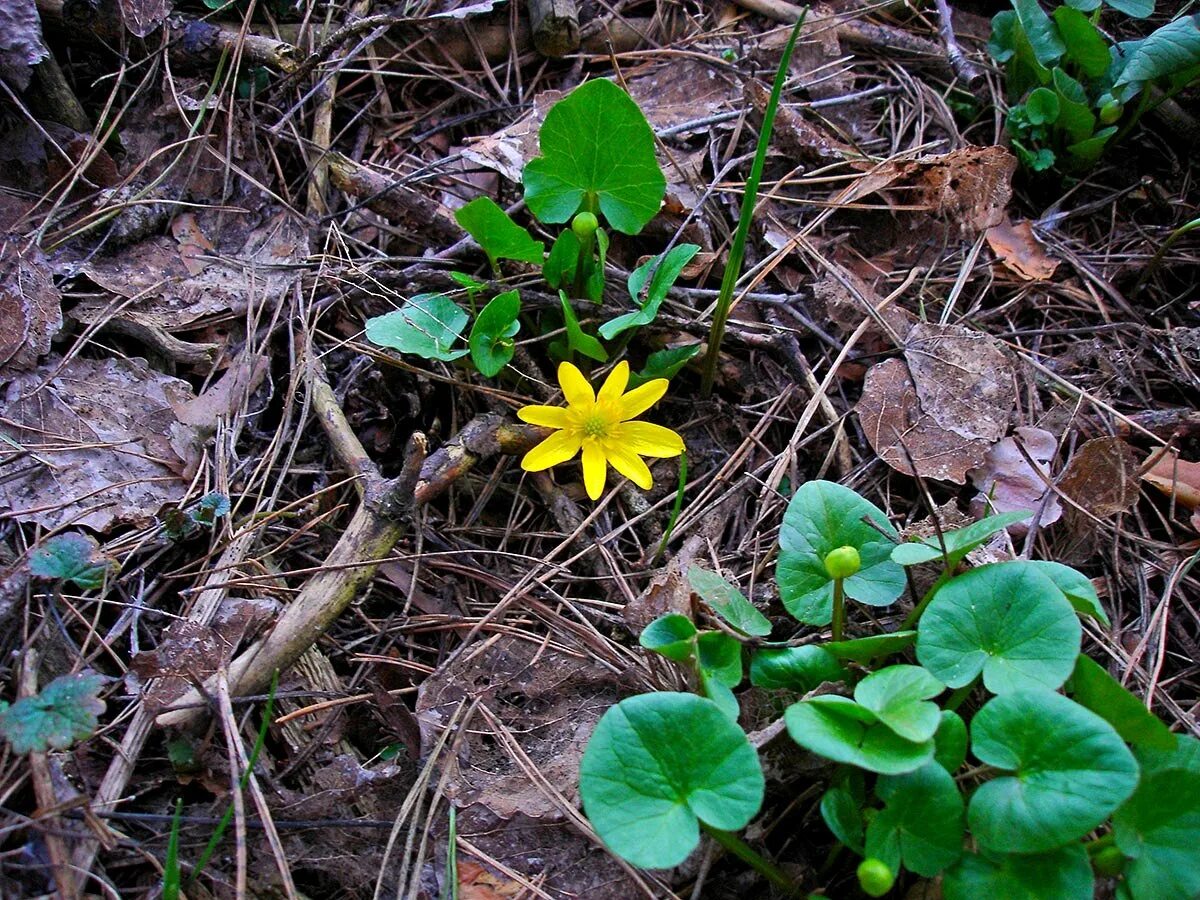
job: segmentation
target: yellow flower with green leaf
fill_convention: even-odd
[[[653,379],[626,393],[630,372],[628,362],[622,361],[612,370],[597,394],[582,373],[572,363],[562,362],[558,370],[558,379],[567,403],[566,407],[534,405],[521,408],[517,413],[521,421],[557,430],[523,456],[521,464],[526,471],[537,472],[570,460],[581,451],[584,482],[588,496],[595,501],[604,489],[609,464],[644,490],[652,488],[652,475],[641,457],[668,458],[680,455],[684,449],[683,439],[671,429],[647,422],[631,421],[654,405],[664,394],[668,385],[667,379]]]

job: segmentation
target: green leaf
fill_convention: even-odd
[[[1010,525],[1032,517],[1032,512],[1014,511],[988,516],[963,528],[942,532],[948,566],[954,567],[963,560],[968,553]],[[936,535],[917,541],[911,541],[899,544],[892,551],[891,559],[900,565],[907,566],[943,558],[942,546]]]
[[[801,622],[817,626],[828,624],[832,619],[833,582],[825,568],[824,559],[830,551],[843,546],[854,547],[860,553],[861,569],[843,581],[846,597],[871,605],[882,606],[890,604],[903,592],[906,582],[903,569],[889,559],[898,533],[879,509],[850,489],[829,481],[809,481],[798,488],[785,511],[781,528],[777,578],[781,598],[788,611]]]
[[[1116,10],[1135,18],[1146,18],[1154,12],[1155,6],[1155,0],[1105,0],[1106,4]],[[1091,11],[1085,9],[1082,11]]]
[[[598,331],[607,341],[629,329],[649,324],[654,320],[663,301],[684,268],[701,248],[696,244],[680,244],[664,254],[659,254],[641,265],[629,276],[628,285],[631,298],[638,304],[647,279],[651,280],[644,299],[640,301],[640,309],[617,317],[603,324]]]
[[[861,855],[865,852],[863,820],[861,805],[849,788],[842,785],[835,785],[827,790],[822,796],[820,803],[820,812],[828,828],[840,842]]]
[[[1200,894],[1200,868],[1197,864],[1197,847],[1200,842],[1200,771],[1174,770],[1144,775],[1133,795],[1113,816],[1113,825],[1117,848],[1134,862],[1125,869],[1125,884],[1131,897],[1161,900],[1191,900]]]
[[[898,631],[889,633],[848,640],[826,643],[821,647],[838,658],[849,660],[865,665],[877,658],[886,657],[905,651],[915,643],[917,631]]]
[[[486,282],[480,280],[466,273],[459,271],[450,271],[448,274],[451,279],[467,291],[469,295],[473,296],[480,292],[487,287]]]
[[[554,242],[543,266],[543,276],[552,289],[557,290],[573,283],[581,244],[572,230],[566,229],[559,234]]]
[[[693,590],[724,620],[733,627],[745,634],[763,638],[771,633],[772,624],[734,585],[715,573],[694,564],[688,568],[688,580]]]
[[[1200,13],[1181,17],[1160,27],[1137,45],[1116,82],[1116,86],[1127,84],[1149,82],[1186,70],[1200,63]]]
[[[807,693],[825,682],[837,682],[845,679],[847,674],[835,657],[819,646],[808,645],[800,647],[776,648],[763,648],[756,651],[751,658],[750,676],[752,685],[766,689],[784,689]]]
[[[229,515],[231,508],[230,500],[225,494],[213,491],[206,494],[187,512],[191,521],[199,525],[210,527],[215,524],[216,520]]]
[[[902,865],[908,870],[928,878],[934,877],[961,857],[963,852],[964,814],[963,798],[950,774],[934,761],[912,772],[902,775],[880,777],[874,792],[885,804],[867,827],[865,846],[867,856],[883,860],[895,873]]]
[[[698,667],[702,675],[710,676],[729,688],[735,687],[742,681],[743,675],[741,648],[740,642],[729,635],[716,631],[701,632],[696,639]]]
[[[643,368],[639,371],[631,375],[629,386],[631,390],[651,380],[658,378],[672,378],[693,358],[698,354],[701,348],[700,343],[657,351],[649,355]]]
[[[497,295],[481,310],[471,330],[468,342],[472,360],[480,373],[488,377],[495,377],[513,357],[515,349],[512,339],[520,330],[519,316],[521,307],[519,291],[512,290]]]
[[[1042,8],[1038,0],[1012,0],[1015,11],[1037,61],[1044,66],[1051,66],[1061,58],[1066,49],[1053,23]]]
[[[964,686],[982,673],[986,689],[998,694],[1039,687],[1055,690],[1071,675],[1080,648],[1082,631],[1074,610],[1054,583],[1035,569],[1016,561],[979,567],[951,580],[936,593],[918,624],[917,658],[931,673],[953,689]]]
[[[20,699],[0,713],[0,733],[10,742],[13,752],[17,754],[46,752],[50,749],[66,749],[76,741],[90,737],[98,726],[98,716],[104,712],[105,704],[97,695],[107,680],[104,676],[94,675],[66,675],[56,678],[36,695]]]
[[[1089,138],[1070,144],[1065,148],[1074,170],[1084,170],[1092,167],[1099,159],[1108,143],[1116,134],[1118,130],[1117,126],[1110,126],[1097,132]]]
[[[607,254],[609,246],[609,238],[604,229],[598,229],[594,232],[595,240],[596,257],[584,259],[588,269],[585,287],[585,297],[595,303],[602,302],[605,282],[605,267]]]
[[[971,830],[980,847],[998,852],[1038,853],[1051,850],[1083,836],[1106,820],[1134,790],[1138,780],[1138,765],[1120,737],[1106,721],[1063,696],[1045,690],[1018,691],[995,698],[980,709],[971,722],[972,752],[982,762],[1012,773],[981,784],[971,799],[968,815]]]
[[[1149,711],[1139,699],[1127,690],[1102,667],[1085,655],[1080,654],[1067,688],[1075,702],[1097,714],[1111,725],[1127,743],[1168,751],[1175,747],[1176,738],[1159,718]]]
[[[443,294],[420,294],[413,297],[399,309],[369,320],[366,324],[366,337],[377,345],[432,360],[451,361],[468,355],[469,349],[451,350],[452,346],[461,338],[470,316]]]
[[[785,722],[789,734],[798,744],[812,752],[838,762],[845,763],[882,774],[901,774],[917,769],[933,758],[934,741],[913,742],[900,737],[866,708],[847,698],[834,695],[823,695],[793,704],[785,711]]]
[[[944,900],[978,900],[983,897],[1007,900],[1092,900],[1094,893],[1094,877],[1087,854],[1081,844],[1071,844],[1048,853],[1035,855],[967,855],[955,866],[945,872],[942,885]]]
[[[927,671],[919,666],[905,665],[893,665],[870,674],[855,687],[854,696],[857,702],[874,713],[878,719],[902,737],[910,741],[920,743],[933,738],[940,721],[940,710],[936,704],[928,701],[942,693],[946,687]]]
[[[1015,11],[1006,10],[996,14],[993,18],[991,30],[987,47],[989,52],[993,59],[1000,63],[1006,63],[1015,57],[1017,37],[1015,31],[1020,25]]]
[[[1111,624],[1101,604],[1095,588],[1090,579],[1072,568],[1057,562],[1036,560],[1037,561],[1021,561],[1022,566],[1032,567],[1050,579],[1060,590],[1078,614],[1090,616],[1106,625]]]
[[[1075,63],[1084,74],[1094,79],[1103,76],[1111,63],[1111,58],[1108,44],[1088,17],[1081,12],[1065,5],[1054,10],[1053,17],[1066,48],[1066,56]]]
[[[1145,744],[1135,745],[1133,749],[1140,765],[1143,777],[1159,772],[1179,770],[1185,770],[1200,773],[1200,740],[1189,735],[1175,734],[1175,747],[1169,750],[1164,750]]]
[[[587,816],[608,847],[627,861],[646,868],[670,868],[682,862],[699,843],[698,819],[714,828],[728,831],[743,828],[762,806],[764,781],[756,751],[741,730],[710,700],[683,693],[659,692],[625,699],[607,711],[596,726],[580,765],[580,791]]]
[[[545,244],[532,238],[528,231],[514,222],[505,211],[489,197],[478,197],[454,212],[457,223],[481,246],[495,271],[499,259],[510,259],[536,264],[542,264]]]
[[[596,338],[584,332],[568,299],[565,292],[560,291],[560,298],[564,316],[568,345],[570,349],[598,362],[605,362],[608,358],[607,352]]]
[[[90,536],[75,532],[68,532],[51,538],[29,554],[29,571],[36,577],[60,581],[70,581],[83,590],[97,589],[103,586],[107,574],[120,571],[116,562],[100,554],[98,542]]]
[[[714,702],[728,719],[736,724],[739,718],[740,712],[739,704],[730,687],[715,673],[708,671],[701,671],[700,679],[703,695]]]
[[[656,161],[653,131],[635,102],[614,83],[597,78],[575,89],[550,109],[539,132],[541,156],[528,162],[523,173],[526,202],[535,216],[544,223],[565,223],[577,212],[595,203],[612,228],[627,234],[637,234],[658,211],[665,192],[665,179]]]
[[[1095,132],[1097,122],[1096,117],[1089,105],[1086,92],[1080,83],[1057,67],[1052,74],[1054,88],[1059,98],[1060,110],[1055,123],[1065,136],[1066,143],[1075,143],[1090,139]]]
[[[641,646],[676,662],[691,665],[695,660],[695,639],[698,631],[690,619],[680,614],[667,614],[656,619],[645,628],[638,640]]]
[[[1030,93],[1026,99],[1024,105],[1028,121],[1033,125],[1037,125],[1053,123],[1058,117],[1060,112],[1060,104],[1057,94],[1048,88],[1040,87]]]
[[[935,743],[935,760],[952,775],[964,764],[967,752],[968,738],[966,725],[963,719],[953,710],[943,710],[940,714],[940,724],[934,737]]]
[[[1083,12],[1092,12],[1099,8],[1101,4],[1101,0],[1065,0],[1067,6],[1073,9]]]

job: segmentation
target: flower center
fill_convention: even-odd
[[[593,415],[584,419],[582,423],[582,429],[585,436],[595,438],[603,438],[607,436],[609,429],[608,423],[604,417],[600,415]]]

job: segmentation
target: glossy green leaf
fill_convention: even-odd
[[[864,678],[855,688],[854,697],[859,704],[873,712],[879,720],[905,739],[919,743],[933,738],[940,721],[940,711],[937,704],[928,701],[944,692],[945,686],[925,669],[911,665],[894,665],[877,671]]]
[[[480,373],[488,377],[494,377],[510,362],[516,350],[512,339],[520,330],[519,316],[521,308],[519,291],[511,290],[497,295],[481,310],[473,325],[468,342],[472,360]]]
[[[1107,625],[1111,624],[1101,604],[1095,588],[1090,579],[1071,567],[1052,561],[1034,560],[1036,561],[1022,561],[1022,565],[1034,568],[1053,582],[1064,595],[1077,613],[1089,616]]]
[[[895,563],[907,566],[943,558],[943,544],[949,565],[954,566],[961,562],[970,551],[983,544],[991,537],[1011,525],[1029,518],[1033,513],[1022,511],[1015,511],[988,516],[965,527],[943,532],[941,544],[935,536],[916,541],[908,541],[894,547],[891,558]]]
[[[951,580],[938,591],[922,616],[918,627],[917,658],[931,673],[952,688],[962,687],[981,674],[988,690],[998,694],[1032,688],[1058,689],[1073,671],[1083,632],[1073,608],[1053,582],[1035,569],[1016,561],[978,567]]]
[[[848,787],[840,784],[831,787],[823,794],[820,803],[820,811],[824,821],[837,840],[860,855],[865,852],[864,841],[865,836],[861,804]]]
[[[1200,13],[1183,16],[1160,27],[1139,43],[1128,60],[1116,82],[1116,86],[1134,83],[1149,82],[1187,70],[1200,64]]]
[[[10,743],[15,754],[40,753],[53,749],[63,750],[93,734],[98,726],[98,716],[104,712],[105,704],[98,696],[107,678],[94,675],[64,675],[54,679],[36,695],[20,699],[0,713],[0,732]]]
[[[1145,744],[1135,745],[1133,749],[1140,766],[1143,776],[1165,771],[1184,770],[1200,773],[1200,740],[1190,735],[1174,734],[1175,746],[1167,751]]]
[[[1101,0],[1065,0],[1066,6],[1082,12],[1093,12],[1101,6]]]
[[[1094,878],[1087,854],[1081,844],[1075,843],[1044,854],[1018,855],[967,854],[958,864],[944,872],[942,887],[943,900],[979,900],[983,898],[1006,900],[1094,900]]]
[[[847,678],[847,673],[834,656],[821,647],[812,645],[798,647],[778,648],[762,648],[756,651],[751,659],[750,676],[753,685],[767,689],[786,689],[806,694],[825,682],[837,682]]]
[[[935,745],[935,761],[952,774],[956,773],[962,766],[966,760],[968,741],[967,727],[963,719],[953,710],[943,710],[940,714],[939,727],[934,737]]]
[[[369,320],[366,324],[366,336],[373,344],[433,360],[451,361],[469,354],[469,349],[451,349],[461,338],[469,319],[469,315],[447,297],[440,294],[420,294],[413,297],[399,309]]]
[[[700,249],[696,244],[680,244],[664,254],[659,254],[641,265],[629,276],[628,285],[631,298],[641,306],[638,310],[617,317],[603,324],[598,331],[608,341],[629,329],[649,324],[656,318],[659,308],[682,271]],[[642,299],[643,287],[646,291]]]
[[[714,828],[728,831],[743,828],[761,807],[765,784],[756,752],[744,733],[711,700],[684,693],[658,692],[625,699],[607,711],[599,721],[585,751],[580,768],[580,792],[588,819],[609,848],[629,862],[646,868],[670,868],[682,862],[699,843],[699,820]]]
[[[1111,62],[1109,46],[1090,19],[1081,12],[1065,5],[1054,10],[1053,17],[1066,48],[1066,56],[1078,66],[1080,71],[1092,78],[1098,78],[1104,75]]]
[[[1044,66],[1051,66],[1060,59],[1065,51],[1065,47],[1054,25],[1037,0],[1012,0],[1019,22],[1032,48],[1037,61]]]
[[[878,508],[849,488],[827,481],[809,481],[798,488],[785,511],[781,528],[777,578],[781,599],[790,613],[803,623],[814,625],[828,625],[832,616],[833,582],[825,568],[824,559],[830,551],[843,546],[854,547],[860,553],[861,569],[843,581],[846,597],[871,605],[884,606],[895,601],[907,586],[903,569],[890,559],[897,535],[892,525]]]
[[[70,581],[83,590],[97,589],[103,586],[107,576],[120,570],[117,563],[100,554],[98,541],[87,535],[75,531],[53,536],[29,554],[29,571],[36,577],[65,582]]]
[[[1061,695],[1045,690],[1011,692],[990,701],[974,716],[971,725],[972,751],[980,761],[1010,773],[982,784],[971,798],[968,814],[970,829],[981,847],[997,852],[1044,853],[1083,836],[1106,820],[1134,791],[1138,778],[1138,765],[1118,734],[1103,719]]]
[[[534,239],[526,229],[516,224],[505,211],[489,197],[478,197],[454,212],[455,218],[459,225],[480,245],[495,270],[499,259],[509,259],[538,264],[543,263],[544,244]]]
[[[688,580],[693,590],[729,625],[747,635],[762,637],[769,635],[772,629],[771,623],[741,592],[737,587],[715,573],[694,564],[688,568]]]
[[[832,760],[883,774],[900,774],[915,770],[933,758],[934,741],[913,742],[900,737],[866,708],[848,698],[834,695],[823,695],[793,704],[784,712],[788,734],[805,749]]]
[[[607,352],[596,338],[584,332],[565,293],[560,290],[560,298],[563,312],[568,344],[570,349],[598,362],[605,362],[608,358]]]
[[[716,673],[709,671],[700,671],[700,682],[703,696],[713,701],[727,718],[736,724],[740,714],[740,709],[737,699],[730,688]]]
[[[1196,851],[1200,844],[1200,771],[1173,770],[1144,775],[1133,795],[1114,815],[1113,824],[1117,847],[1134,861],[1125,869],[1125,885],[1131,897],[1159,900],[1191,900],[1200,894],[1200,868]]]
[[[697,662],[701,673],[710,675],[729,688],[736,687],[743,679],[742,648],[740,641],[718,630],[699,633],[696,639],[697,651]]]
[[[551,288],[557,290],[573,284],[581,244],[571,229],[564,229],[555,240],[543,266],[543,277]]]
[[[627,234],[637,234],[658,211],[665,192],[665,179],[656,160],[653,132],[639,108],[625,92],[608,80],[594,79],[577,88],[549,110],[539,132],[541,156],[530,161],[524,168],[525,199],[532,213],[543,223],[565,223],[579,210],[595,205],[613,228]]]
[[[934,877],[961,857],[963,852],[964,814],[963,797],[950,774],[934,761],[904,775],[880,776],[874,792],[884,803],[884,807],[871,821],[866,830],[865,848],[867,856],[883,860],[895,873],[901,866],[926,878]]]
[[[1054,91],[1040,86],[1030,93],[1026,99],[1024,105],[1026,116],[1029,122],[1034,125],[1051,124],[1058,118],[1060,111],[1060,104],[1058,96]]]
[[[194,524],[210,527],[214,525],[218,519],[228,516],[231,510],[230,500],[225,494],[214,491],[206,494],[192,507],[188,511],[188,517]]]
[[[1109,7],[1135,18],[1146,18],[1154,12],[1155,6],[1155,0],[1103,0]]]
[[[1052,73],[1052,83],[1059,100],[1060,108],[1056,123],[1057,130],[1061,132],[1064,142],[1069,144],[1088,140],[1095,134],[1097,122],[1096,116],[1090,105],[1086,91],[1082,85],[1060,68],[1055,68]]]
[[[692,665],[695,660],[695,639],[698,631],[690,619],[680,614],[667,614],[656,619],[645,628],[638,639],[641,646],[676,662]]]
[[[1074,701],[1107,721],[1127,743],[1169,751],[1176,746],[1176,738],[1159,718],[1149,711],[1139,699],[1127,690],[1102,667],[1081,653],[1066,689]]]
[[[595,238],[595,257],[584,259],[585,265],[589,268],[585,284],[585,297],[595,303],[602,302],[605,283],[605,269],[607,254],[610,243],[607,233],[604,229],[597,229],[594,234]]]
[[[898,631],[885,634],[873,635],[855,639],[824,643],[821,647],[838,658],[866,664],[877,658],[882,658],[906,651],[916,642],[917,631]]]
[[[633,389],[651,380],[658,378],[673,378],[693,358],[698,354],[701,348],[700,343],[657,351],[649,355],[642,369],[631,375],[629,388]]]
[[[996,14],[993,18],[988,44],[988,50],[993,59],[1000,63],[1007,63],[1016,55],[1016,38],[1015,29],[1020,26],[1015,11],[1006,10]]]
[[[1066,148],[1067,155],[1076,170],[1083,170],[1091,168],[1099,159],[1110,140],[1117,134],[1118,130],[1117,126],[1110,126],[1097,132],[1089,138],[1070,144]]]

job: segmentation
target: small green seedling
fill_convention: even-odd
[[[119,572],[119,565],[116,561],[102,555],[97,541],[88,535],[72,532],[55,536],[31,553],[29,559],[30,571],[34,576],[62,583],[69,582],[84,590],[100,589],[107,578]]]
[[[97,696],[108,679],[96,674],[84,675],[64,675],[53,680],[36,695],[20,699],[10,706],[0,700],[0,735],[7,739],[16,754],[43,753],[51,749],[64,750],[76,742],[90,737],[98,728],[98,717],[105,711],[105,703]]]

